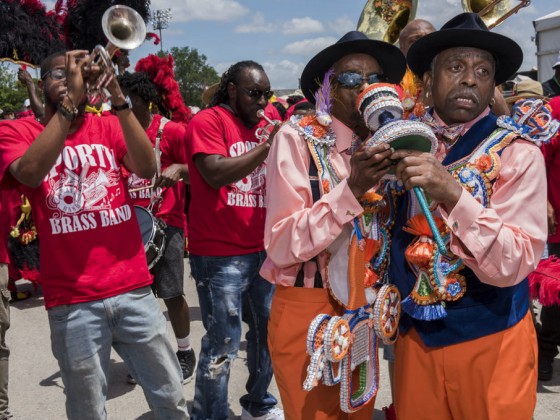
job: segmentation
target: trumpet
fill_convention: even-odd
[[[132,50],[140,46],[144,40],[146,35],[146,26],[140,14],[130,7],[122,5],[116,5],[107,9],[102,16],[102,29],[108,40],[107,46],[97,45],[94,49],[90,57],[90,66],[99,66],[101,72],[95,81],[87,84],[87,92],[89,103],[96,103],[100,98],[103,102],[112,96],[106,88],[111,81],[115,74],[111,59],[118,49]]]
[[[275,120],[271,120],[271,119],[267,117],[263,109],[257,110],[257,116],[262,119],[264,119],[267,123],[267,125],[258,128],[255,132],[255,136],[262,142],[267,141],[271,133],[276,125],[280,124],[280,121]]]

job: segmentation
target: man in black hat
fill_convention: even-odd
[[[421,222],[423,217],[419,203],[413,194],[405,194],[396,201],[391,241],[389,276],[398,287],[403,298],[400,334],[395,350],[395,404],[398,419],[415,419],[425,416],[440,419],[508,418],[531,419],[536,402],[537,356],[536,338],[529,308],[529,289],[526,277],[536,266],[544,250],[547,229],[545,176],[543,159],[538,148],[513,125],[506,124],[489,110],[495,87],[515,73],[522,61],[522,50],[512,39],[489,31],[477,14],[465,13],[454,17],[439,30],[422,38],[412,45],[407,57],[410,68],[419,76],[423,76],[426,93],[433,101],[433,112],[424,116],[422,120],[431,126],[439,139],[438,150],[435,155],[403,150],[396,151],[390,158],[397,161],[396,176],[408,191],[420,186],[431,200],[431,210],[446,249],[442,250],[428,230],[422,234],[412,233],[411,222]],[[422,260],[420,249],[430,257]]]
[[[339,41],[320,52],[309,61],[301,75],[301,88],[306,98],[317,107],[315,115],[294,117],[279,130],[272,145],[267,168],[267,213],[265,229],[265,244],[267,256],[260,275],[276,285],[269,323],[269,345],[275,377],[280,391],[286,419],[372,419],[375,393],[352,415],[341,410],[341,395],[352,394],[350,384],[327,386],[321,383],[306,391],[302,389],[309,362],[305,343],[309,325],[318,314],[333,316],[344,314],[344,308],[330,297],[327,286],[336,280],[347,285],[348,261],[348,246],[352,223],[364,210],[358,199],[389,171],[391,162],[387,159],[391,153],[389,145],[378,145],[367,150],[359,144],[371,135],[356,107],[357,97],[371,84],[383,81],[399,83],[406,70],[406,61],[399,49],[387,43],[368,39],[362,32],[353,31],[346,34]],[[325,378],[325,383],[338,381],[334,372],[335,378]]]

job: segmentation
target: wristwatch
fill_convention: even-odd
[[[112,110],[116,112],[125,110],[129,110],[132,109],[132,104],[130,99],[129,96],[126,96],[125,99],[125,103],[118,105],[111,104],[111,106]]]

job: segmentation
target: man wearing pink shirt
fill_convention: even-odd
[[[531,418],[536,404],[537,355],[536,336],[529,307],[528,275],[536,266],[543,252],[546,239],[546,179],[542,155],[539,150],[511,119],[497,118],[490,110],[495,86],[508,79],[521,64],[523,55],[519,46],[509,38],[490,32],[477,14],[463,13],[450,20],[440,30],[427,35],[412,45],[407,57],[409,67],[419,76],[423,76],[424,85],[434,104],[433,113],[420,119],[432,126],[440,142],[436,156],[403,150],[394,152],[390,159],[397,159],[396,176],[407,190],[420,186],[430,198],[433,217],[441,223],[440,231],[446,250],[434,245],[426,265],[411,257],[420,238],[410,231],[412,217],[422,217],[415,195],[408,193],[397,200],[392,231],[389,276],[401,291],[403,312],[399,337],[395,349],[395,406],[398,419],[415,419],[425,412],[438,419],[467,418]],[[436,240],[426,233],[424,239],[429,246]]]
[[[399,83],[406,70],[406,61],[399,49],[385,42],[371,40],[361,32],[352,31],[311,59],[302,73],[301,82],[302,91],[310,102],[317,103],[315,94],[322,86],[333,86],[329,93],[326,87],[322,91],[333,101],[329,111],[331,122],[328,126],[320,123],[315,115],[295,116],[279,130],[272,145],[267,174],[267,215],[265,229],[265,244],[267,255],[260,274],[276,286],[269,322],[269,345],[275,377],[281,396],[285,414],[287,419],[372,419],[375,397],[365,403],[357,413],[345,413],[340,406],[340,386],[327,386],[320,383],[310,391],[305,391],[302,386],[309,360],[306,350],[306,337],[309,325],[318,314],[341,315],[345,309],[332,299],[327,288],[328,282],[334,277],[328,255],[340,254],[340,264],[348,266],[348,248],[349,228],[353,221],[363,210],[358,198],[375,185],[389,170],[391,163],[387,158],[391,153],[389,145],[379,145],[366,150],[363,146],[352,154],[351,150],[361,141],[369,137],[370,133],[355,105],[357,98],[370,84],[385,81]],[[309,149],[319,150],[321,163],[317,165]],[[314,166],[321,169],[320,173],[309,171]]]

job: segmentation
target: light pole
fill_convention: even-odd
[[[171,18],[171,8],[156,10],[151,12],[151,17],[153,29],[159,31],[160,39],[160,48],[163,53],[163,46],[162,29],[167,29],[169,22]]]

